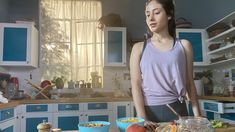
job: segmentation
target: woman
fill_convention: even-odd
[[[190,42],[186,40],[180,40],[175,38],[175,31],[174,0],[148,0],[145,8],[146,22],[151,33],[151,37],[144,42],[136,43],[133,47],[130,60],[130,65],[131,81],[133,98],[137,114],[137,116],[145,119],[146,120],[145,124],[148,129],[154,129],[156,122],[165,122],[174,120],[178,118],[173,113],[166,105],[167,103],[172,107],[182,116],[188,116],[186,105],[184,100],[186,96],[191,102],[193,111],[195,116],[200,116],[200,113],[196,93],[195,85],[193,79],[193,57],[192,48]]]

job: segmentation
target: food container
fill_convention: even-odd
[[[43,122],[37,125],[38,132],[50,132],[51,126],[51,124],[47,123],[44,119]]]
[[[110,124],[109,122],[103,121],[89,121],[91,122],[86,122],[78,124],[78,128],[79,132],[109,132]]]
[[[116,124],[118,129],[119,129],[120,132],[125,132],[128,126],[132,124],[138,124],[140,126],[144,126],[144,122],[145,120],[141,118],[135,117],[123,117],[125,118],[120,118],[116,120]]]
[[[177,125],[178,129],[177,127],[177,132],[214,132],[214,129],[212,128],[210,123],[208,119],[201,117],[185,116],[187,117],[183,117],[177,121],[176,120]]]

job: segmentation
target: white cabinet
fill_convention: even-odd
[[[209,43],[208,47],[209,46],[212,44],[220,44],[219,48],[208,52],[207,54],[211,56],[212,59],[225,56],[224,57],[224,58],[218,61],[212,63],[209,65],[225,64],[223,65],[235,62],[235,25],[232,25],[232,21],[235,17],[235,11],[230,14],[206,28],[206,31],[211,31],[213,28],[215,32],[216,31],[216,27],[221,27],[221,24],[226,25],[231,27],[229,29],[224,31],[209,38],[207,41]],[[233,41],[231,42],[225,42],[227,41]]]
[[[0,129],[4,132],[38,132],[37,125],[43,122],[43,120],[50,123],[53,128],[60,128],[64,131],[69,130],[78,130],[78,124],[82,122],[93,121],[107,121],[111,123],[111,127],[114,127],[116,125],[115,120],[122,117],[133,117],[134,110],[133,106],[133,102],[129,101],[123,101],[121,102],[100,102],[78,103],[70,103],[48,104],[30,104],[20,105],[15,108],[11,108],[0,110]]]
[[[131,117],[132,116],[131,111],[132,110],[131,107],[131,102],[115,102],[114,105],[114,118],[116,119],[126,117]]]
[[[112,103],[102,102],[93,102],[89,103],[85,103],[73,104],[69,103],[57,104],[55,106],[56,110],[57,111],[53,113],[53,126],[59,128],[64,131],[67,130],[77,130],[78,128],[77,129],[78,124],[82,122],[93,121],[106,121],[111,122],[112,126],[114,124],[114,120],[113,115],[114,115],[113,111],[113,107]]]
[[[18,131],[16,129],[16,121],[15,117],[14,108],[6,108],[8,109],[4,109],[0,110],[0,132],[14,132]]]
[[[126,28],[124,27],[105,27],[104,30],[104,66],[126,66]]]
[[[185,39],[189,41],[192,45],[194,56],[193,60],[194,64],[194,66],[207,66],[207,62],[208,60],[206,54],[206,41],[205,43],[206,37],[206,33],[204,29],[176,29],[176,34],[177,38],[181,39]]]
[[[31,24],[8,23],[7,23],[0,23],[0,66],[24,66],[37,67],[38,65],[38,32],[36,28]]]
[[[21,119],[21,132],[38,132],[37,127],[37,125],[43,122],[44,119],[46,122],[53,123],[52,117],[53,113],[53,105],[51,104],[26,104],[28,105],[23,105],[22,110],[23,111]]]
[[[13,119],[8,120],[3,122],[0,122],[0,132],[17,132],[16,128],[15,127],[15,123],[16,125],[15,121],[17,120]]]

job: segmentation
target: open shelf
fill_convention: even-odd
[[[230,37],[234,35],[235,33],[235,27],[234,27],[230,28],[230,29],[223,32],[207,40],[207,42],[213,42],[211,41],[217,42],[222,40],[226,37],[229,36]]]
[[[213,63],[208,64],[211,66],[212,66],[220,64],[225,64],[230,62],[235,61],[235,58],[231,58],[231,59],[224,60]]]
[[[219,23],[222,22],[228,24],[226,25],[231,25],[231,21],[235,18],[235,11],[232,12],[218,21],[215,23],[214,23],[206,28],[207,29],[214,26]]]
[[[225,46],[215,50],[211,51],[207,53],[208,55],[221,53],[225,52],[225,51],[235,47],[235,43],[231,44],[229,44]]]

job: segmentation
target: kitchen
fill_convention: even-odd
[[[93,91],[94,95],[98,96],[110,96],[107,98],[95,98],[95,102],[106,102],[109,100],[107,111],[113,113],[111,112],[117,111],[119,105],[126,107],[125,111],[128,111],[125,116],[132,116],[134,115],[132,99],[129,95],[129,91],[130,85],[128,64],[130,49],[130,44],[127,44],[126,62],[127,62],[126,66],[105,67],[103,71],[99,71],[98,77],[102,72],[103,78],[98,81],[103,83],[103,89],[98,89]],[[232,0],[225,2],[227,3],[218,0],[214,1],[211,0],[205,1],[180,0],[182,1],[176,1],[176,18],[182,17],[186,18],[193,23],[192,29],[205,29],[212,24],[223,18],[234,11],[234,3]],[[102,16],[105,16],[111,13],[119,14],[127,30],[127,39],[131,38],[134,41],[142,39],[145,32],[145,17],[143,11],[145,1],[138,2],[131,0],[121,2],[112,0],[113,1],[101,0],[102,8]],[[31,19],[35,20],[37,29],[39,26],[39,13],[38,0],[24,0],[24,2],[15,0],[2,0],[0,4],[1,15],[0,20],[2,22],[15,22],[16,20]],[[73,100],[67,100],[59,99],[59,101],[53,100],[20,100],[22,103],[22,107],[16,107],[18,103],[0,104],[1,108],[8,108],[15,107],[16,114],[20,114],[20,117],[36,116],[31,113],[28,114],[22,111],[27,107],[23,104],[53,104],[47,106],[49,114],[47,118],[49,122],[53,122],[53,120],[59,120],[53,118],[63,113],[65,118],[68,115],[77,115],[76,110],[63,112],[55,111],[54,107],[60,103],[70,103],[74,104],[82,102],[81,109],[82,109],[81,114],[86,111],[88,102],[93,102],[91,97],[89,98],[79,98],[77,102]],[[20,66],[1,66],[0,71],[4,73],[8,73],[13,77],[17,77],[19,81],[19,88],[29,94],[31,89],[36,90],[33,86],[32,88],[25,79],[27,79],[33,83],[39,85],[44,79],[41,78],[42,72],[40,68],[27,68]],[[228,72],[228,78],[233,76],[231,72],[233,67],[232,61],[223,65],[213,65],[212,67],[202,64],[198,64],[194,66],[195,71],[202,71],[211,70],[214,72],[213,77],[220,79],[224,77],[225,72]],[[202,99],[209,100],[229,101],[232,102],[234,101],[233,97],[219,97],[211,96],[207,97],[203,96]],[[214,114],[214,110],[209,110],[205,112],[209,118],[218,117],[222,112],[216,112],[220,114]],[[35,130],[35,128],[22,128],[18,127],[24,125],[20,125],[15,128],[17,130],[21,129],[22,132],[28,130]],[[229,118],[229,121],[234,121],[234,114],[224,115]],[[39,118],[46,114],[44,112],[40,112],[35,114]],[[22,119],[20,123],[25,124],[26,120]],[[93,111],[88,111],[88,114],[94,114]],[[116,92],[120,89],[126,92]],[[210,60],[206,58],[203,63]],[[90,77],[90,72],[85,75]],[[86,88],[84,93],[91,93],[91,91],[86,92]],[[67,82],[64,87],[68,87]],[[60,91],[69,91],[68,89]],[[88,79],[85,83],[89,83]],[[85,97],[90,95],[82,95]],[[209,102],[213,105],[214,102]],[[73,128],[78,126],[75,126],[69,128]],[[131,5],[134,9],[130,8]],[[222,9],[222,11],[216,9]],[[206,50],[208,46],[205,46]],[[51,77],[50,80],[54,80]],[[14,117],[18,117],[15,114]],[[58,127],[58,125],[52,127]],[[109,103],[113,105],[110,106]]]

